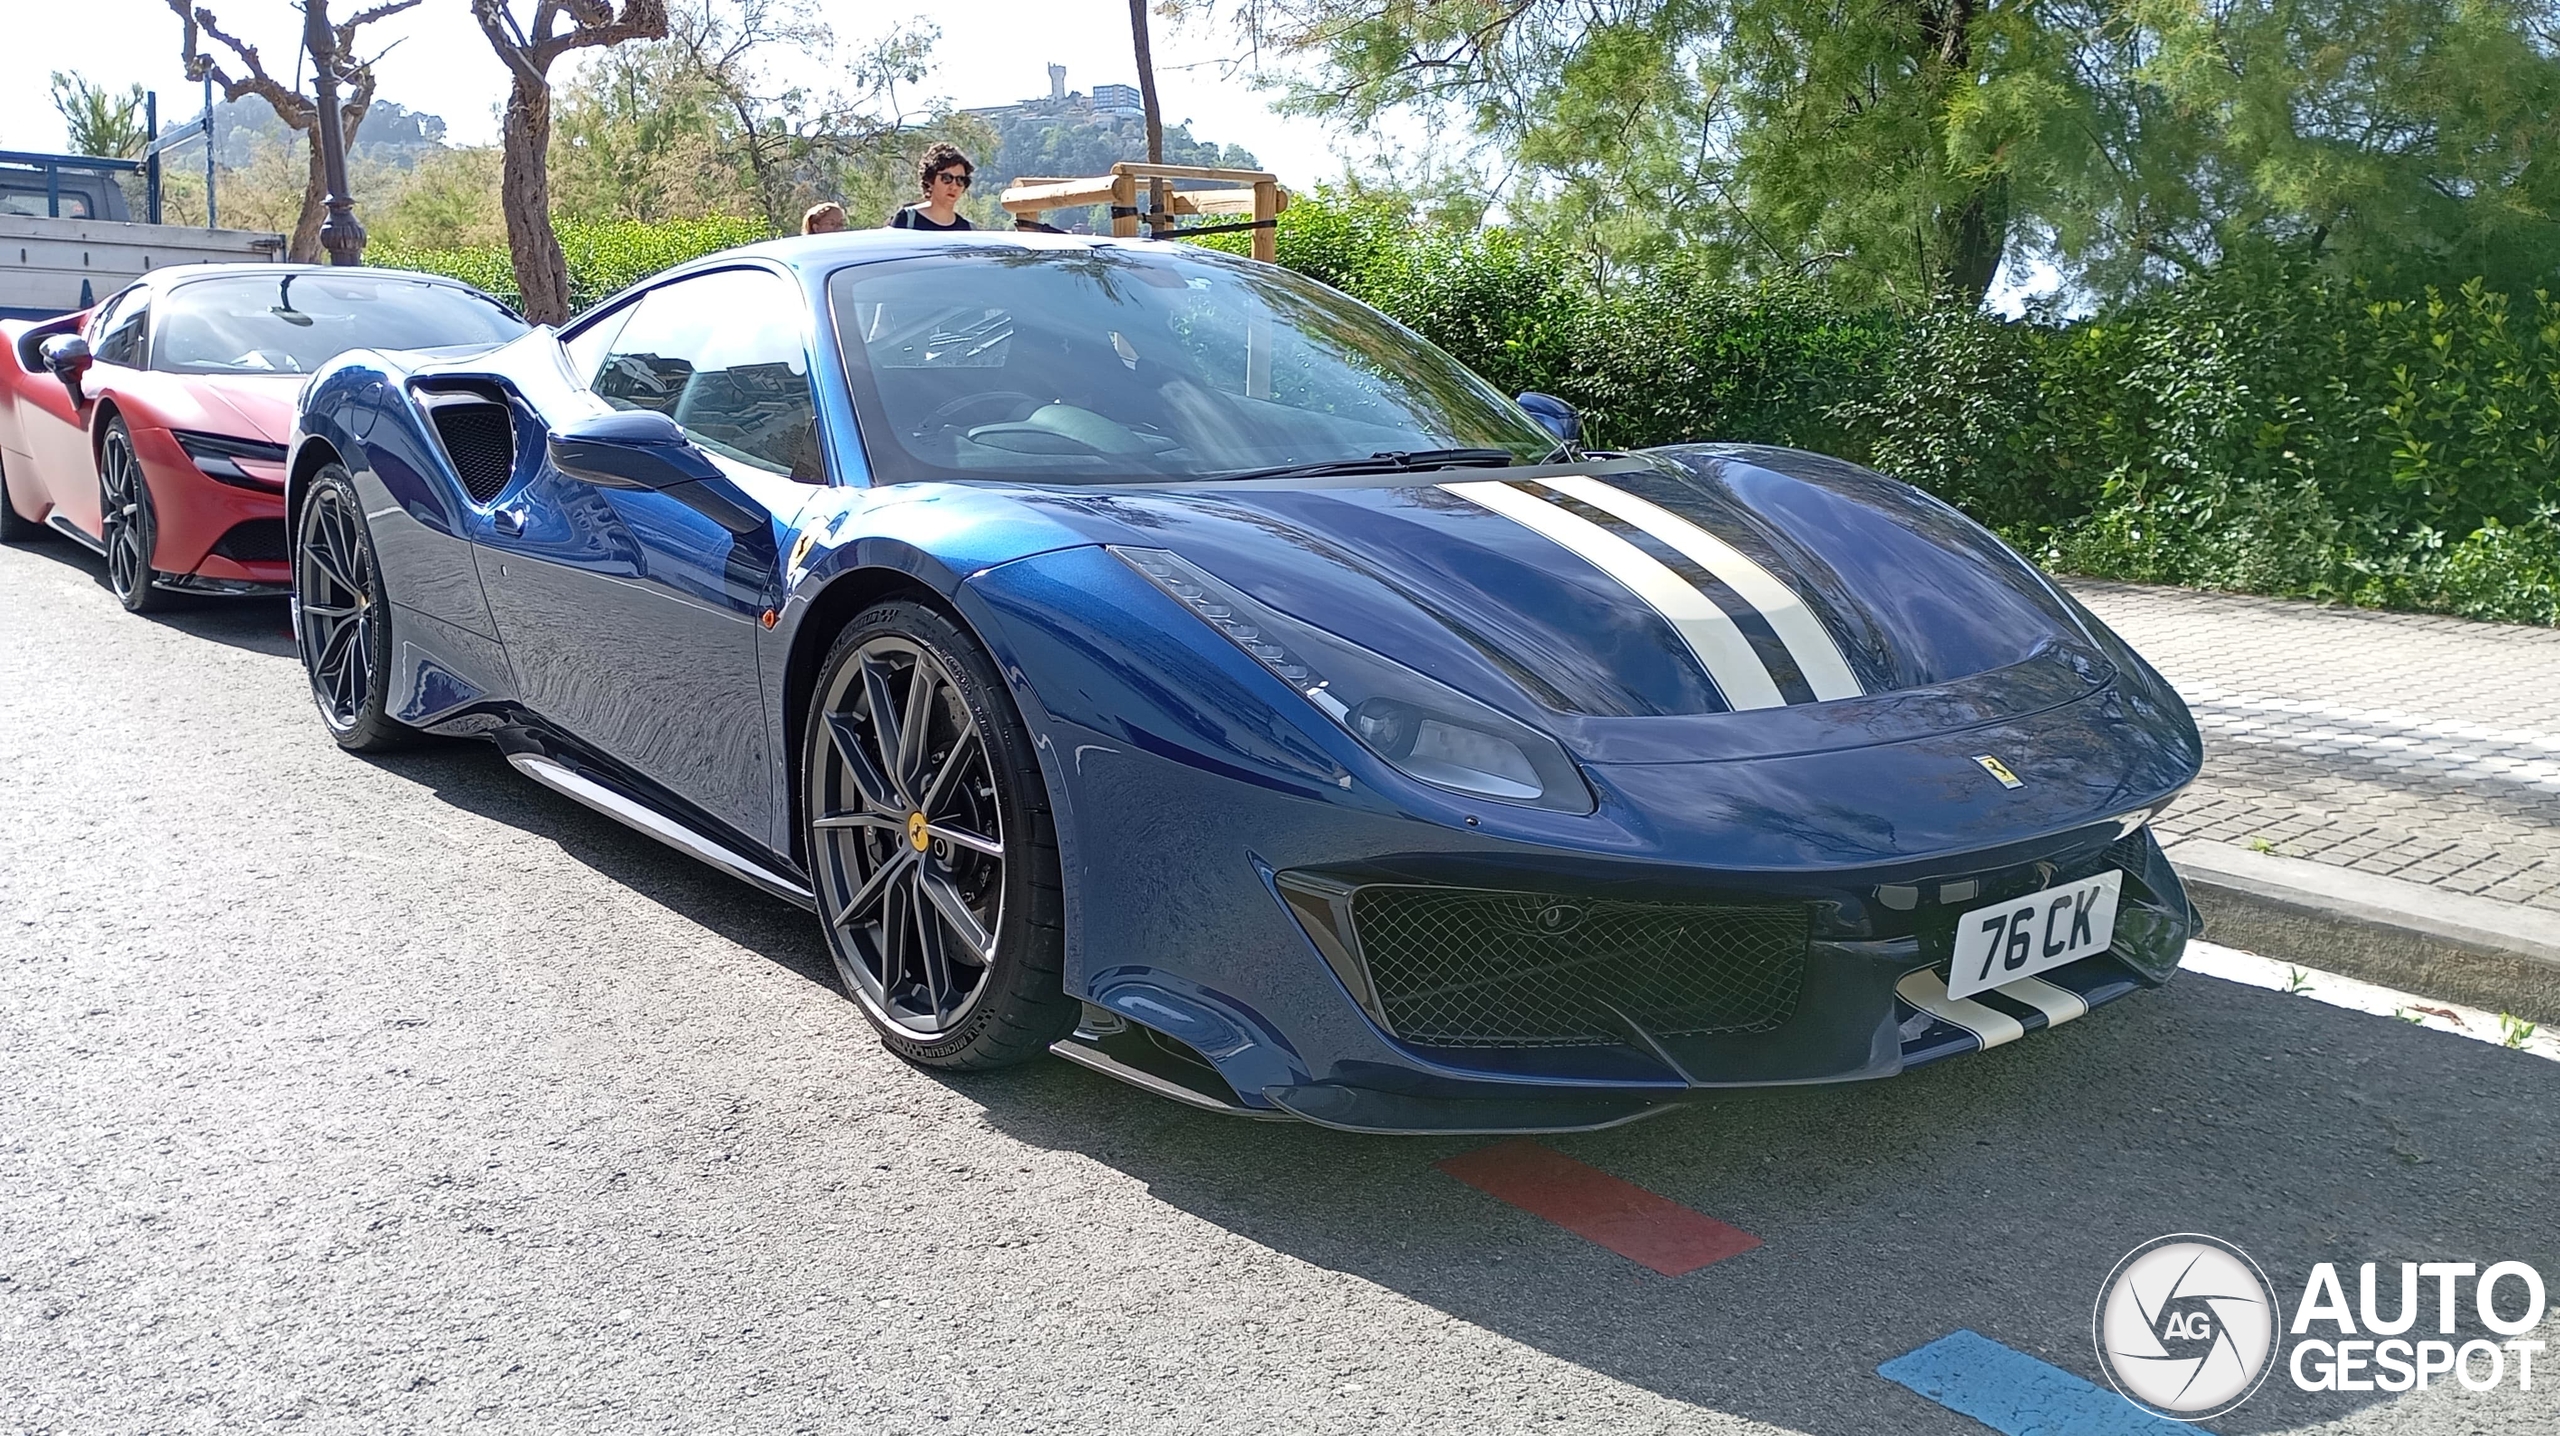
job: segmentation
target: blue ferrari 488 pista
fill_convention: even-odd
[[[2194,917],[2146,821],[2198,773],[2198,731],[2163,679],[2065,592],[1954,509],[1873,471],[1799,451],[1722,445],[1586,453],[1570,408],[1538,394],[1511,401],[1411,332],[1325,287],[1271,266],[1156,241],[890,231],[786,240],[716,255],[655,278],[577,320],[468,357],[356,353],[307,387],[289,461],[296,629],[318,707],[341,745],[370,751],[420,731],[489,737],[524,774],[817,914],[847,990],[896,1053],[938,1069],[990,1067],[1053,1052],[1196,1105],[1379,1132],[1558,1130],[1624,1122],[1718,1087],[1862,1079],[2017,1038],[2172,975]]]

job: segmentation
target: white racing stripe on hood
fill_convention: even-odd
[[[1546,486],[1602,510],[1652,535],[1709,571],[1761,614],[1792,656],[1818,701],[1860,696],[1865,692],[1829,632],[1788,585],[1707,529],[1636,494],[1584,475],[1539,480]]]
[[[1442,489],[1510,519],[1546,537],[1608,574],[1660,613],[1682,637],[1734,710],[1786,706],[1771,674],[1741,630],[1719,606],[1667,566],[1619,536],[1549,502],[1498,480],[1439,484]]]

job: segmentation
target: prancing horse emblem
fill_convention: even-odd
[[[2023,782],[1997,757],[1987,754],[1973,756],[1972,760],[1998,781],[2004,789],[2015,790],[2023,787]]]

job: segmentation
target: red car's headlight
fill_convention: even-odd
[[[288,453],[283,445],[213,434],[179,431],[174,437],[199,470],[216,481],[239,487],[281,492],[285,484],[283,469]]]

